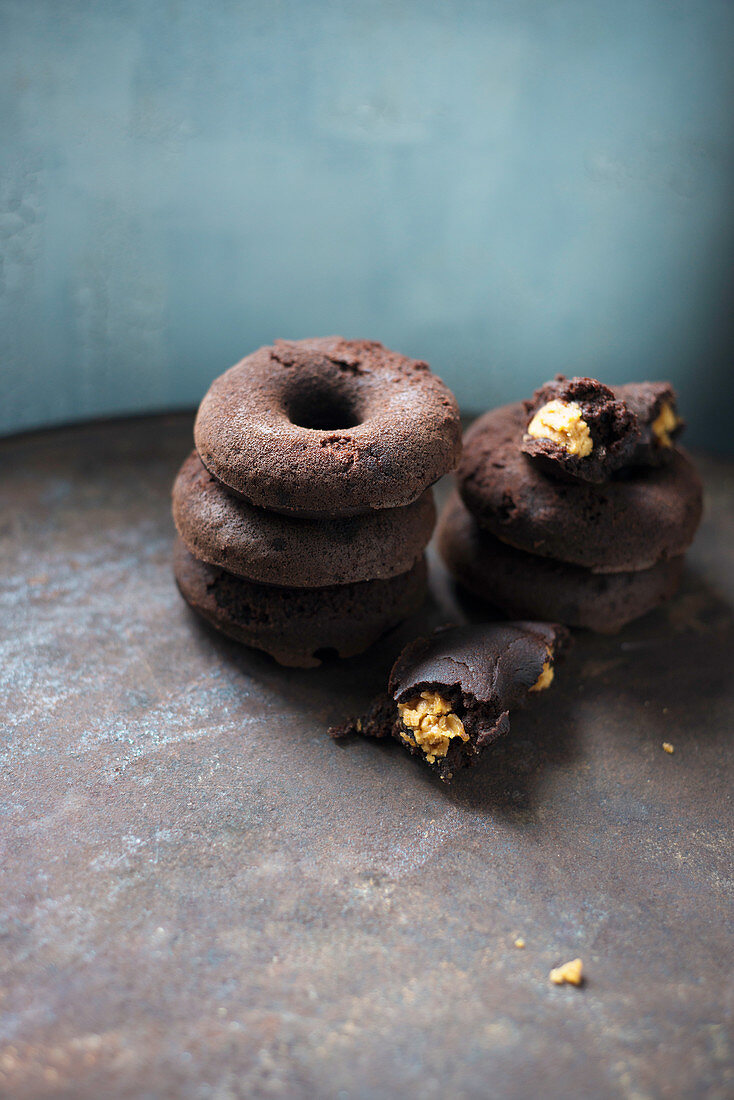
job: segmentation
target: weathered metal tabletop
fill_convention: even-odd
[[[0,1095],[12,1097],[394,1097],[602,1098],[732,1097],[734,1082],[727,1003],[732,987],[729,733],[734,715],[734,463],[702,459],[708,508],[680,597],[613,639],[581,635],[551,690],[513,718],[511,735],[447,789],[396,746],[363,741],[337,746],[324,735],[327,725],[360,708],[381,687],[394,654],[411,634],[458,614],[446,576],[434,567],[434,600],[423,615],[362,658],[300,673],[217,637],[194,618],[177,595],[170,569],[169,487],[191,441],[191,418],[180,415],[57,431],[0,443],[1,707]],[[582,989],[549,984],[549,968],[580,954],[589,979]]]

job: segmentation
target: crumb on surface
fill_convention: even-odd
[[[566,984],[571,984],[579,987],[583,981],[583,966],[581,958],[576,958],[550,971],[549,977],[550,981],[557,985]]]
[[[662,747],[665,752],[669,754],[673,754],[675,750],[673,745],[669,742],[665,741],[662,743]]]
[[[514,941],[514,946],[519,949],[525,948],[525,940],[521,937],[517,937]]]

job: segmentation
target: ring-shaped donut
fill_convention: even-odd
[[[325,649],[346,658],[363,652],[386,632],[418,610],[425,597],[427,570],[425,557],[421,557],[408,572],[389,578],[315,588],[295,588],[260,584],[200,561],[192,556],[181,539],[177,537],[174,548],[174,572],[178,586],[186,602],[215,628],[233,639],[268,653],[283,665],[306,668],[319,665]]]
[[[481,527],[455,492],[443,510],[437,531],[437,549],[450,573],[471,596],[472,609],[475,597],[501,610],[511,618],[536,619],[584,628],[600,633],[613,633],[671,598],[678,589],[683,571],[684,556],[664,558],[648,569],[600,573],[514,548]]]
[[[194,450],[184,462],[175,480],[172,494],[173,516],[179,534],[194,558],[263,584],[300,587],[318,587],[394,577],[411,569],[431,538],[436,516],[432,490],[428,490],[406,508],[380,510],[363,515],[314,520],[262,510],[235,496],[208,473]]]
[[[682,555],[692,541],[702,516],[702,488],[699,476],[683,450],[676,448],[667,465],[636,470],[633,476],[611,480],[601,485],[557,481],[537,469],[520,450],[527,416],[522,402],[494,409],[478,419],[466,433],[464,453],[457,475],[459,493],[479,524],[502,541],[521,550],[600,572],[647,570],[661,560]]]
[[[343,516],[408,505],[457,463],[462,448],[458,406],[448,387],[421,361],[409,359],[374,342],[329,338],[279,342],[254,352],[215,380],[202,402],[195,423],[195,443],[203,463],[214,477],[251,503],[268,510],[309,517]]]

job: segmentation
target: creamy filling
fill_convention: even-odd
[[[548,439],[562,448],[571,456],[586,457],[593,451],[593,443],[587,423],[583,419],[580,406],[575,402],[566,402],[556,399],[542,406],[534,415],[527,429],[527,435],[536,438]]]
[[[551,661],[552,657],[552,653],[549,649],[547,659],[544,663],[540,674],[536,682],[528,690],[532,692],[536,692],[544,690],[548,688],[552,682],[554,677],[554,670]]]
[[[653,421],[651,426],[654,435],[659,445],[666,447],[672,447],[672,441],[671,434],[678,426],[680,421],[673,407],[667,402],[662,404],[658,417]]]
[[[422,750],[428,763],[434,763],[436,759],[445,757],[453,739],[458,738],[463,742],[469,741],[469,737],[460,718],[453,712],[451,704],[436,692],[425,691],[405,703],[398,703],[398,709],[406,731],[399,734],[406,743],[415,745]]]

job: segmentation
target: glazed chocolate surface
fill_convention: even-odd
[[[424,558],[420,558],[410,571],[393,578],[317,588],[278,587],[256,583],[195,559],[179,537],[174,548],[174,572],[179,589],[187,603],[213,626],[230,637],[270,654],[281,664],[293,667],[317,667],[321,662],[320,650],[334,650],[341,657],[352,656],[363,651],[389,629],[417,610],[425,598],[427,570]]]
[[[560,374],[553,382],[547,383],[535,392],[532,399],[524,403],[527,416],[526,428],[540,408],[552,401],[578,405],[584,422],[588,428],[593,447],[590,453],[583,457],[569,453],[558,443],[549,438],[539,438],[524,434],[522,441],[522,451],[545,472],[555,477],[599,483],[607,481],[613,472],[629,463],[638,441],[637,418],[624,402],[616,398],[612,390],[596,380],[585,377],[566,378]]]
[[[207,471],[194,450],[182,465],[173,487],[173,515],[179,534],[194,557],[260,583],[300,587],[318,587],[393,577],[411,570],[430,539],[436,517],[432,490],[428,490],[412,504],[402,508],[386,509],[359,516],[330,519],[310,519],[286,516],[256,507],[233,495]]]
[[[376,342],[332,337],[277,343],[261,348],[216,379],[203,399],[195,422],[195,440],[202,462],[215,477],[251,503],[273,511],[313,517],[351,515],[411,504],[457,463],[461,448],[461,431],[457,404],[449,389],[429,369],[427,364],[393,352]]]
[[[404,701],[416,693],[432,687],[445,690],[452,695],[457,690],[465,708],[476,704],[489,705],[499,712],[516,706],[540,676],[550,651],[569,635],[561,625],[542,622],[511,622],[448,627],[409,644],[400,654],[391,671],[388,690],[396,702]]]
[[[675,447],[667,465],[636,470],[632,476],[616,478],[602,485],[564,482],[550,478],[528,461],[520,447],[527,414],[522,402],[492,410],[480,418],[466,434],[464,452],[457,477],[461,497],[480,525],[505,542],[527,552],[579,565],[597,572],[633,571],[650,568],[661,560],[681,555],[690,544],[700,521],[702,506],[702,488],[699,476],[686,454]]]
[[[442,511],[437,530],[438,550],[450,572],[463,587],[512,618],[548,619],[606,634],[614,633],[672,597],[678,589],[683,570],[683,556],[663,560],[646,570],[611,573],[595,573],[587,569],[527,553],[507,545],[479,526],[455,492]]]
[[[451,780],[455,768],[472,764],[484,748],[510,729],[509,712],[524,704],[549,664],[552,668],[569,643],[568,631],[562,625],[543,622],[508,622],[447,627],[409,643],[401,652],[391,670],[386,694],[377,698],[368,714],[329,731],[337,740],[354,733],[375,737],[392,736],[411,753],[420,757],[445,780]],[[398,705],[419,696],[421,692],[435,692],[450,703],[463,724],[468,740],[453,739],[445,756],[429,761],[423,749],[406,738],[406,727],[399,716]]]

